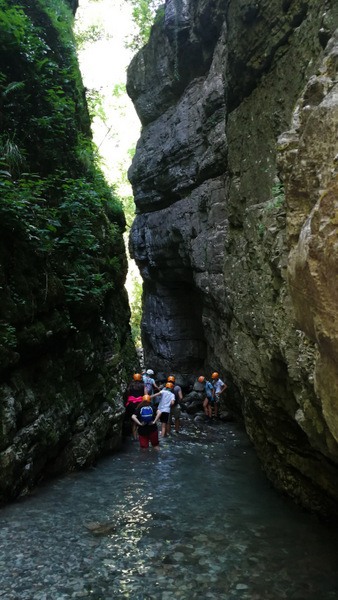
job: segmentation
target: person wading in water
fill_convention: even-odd
[[[142,402],[143,396],[146,395],[146,391],[141,374],[135,373],[133,376],[133,380],[130,384],[127,390],[126,415],[127,418],[131,418],[135,411],[139,403]],[[137,425],[132,418],[132,436],[134,440],[137,440]]]
[[[206,416],[209,417],[209,422],[212,418],[212,408],[215,398],[215,390],[212,384],[208,381],[206,379],[203,375],[198,378],[199,383],[204,384],[205,388],[205,399],[203,403],[203,405],[204,411]]]
[[[219,415],[220,397],[220,395],[227,389],[227,385],[219,378],[219,373],[215,372],[211,375],[213,386],[215,390],[215,404],[214,402],[215,415],[216,419]]]
[[[181,411],[180,404],[183,398],[182,390],[180,386],[175,383],[175,376],[168,376],[168,382],[174,383],[173,391],[175,398],[175,402],[171,409],[170,414],[167,431],[170,433],[171,429],[172,418],[174,417],[175,423],[175,432],[179,434],[180,421]]]
[[[142,448],[149,448],[149,441],[153,447],[157,450],[159,449],[159,442],[157,425],[156,424],[161,414],[158,410],[155,417],[155,408],[151,406],[151,397],[148,395],[144,395],[142,401],[138,404],[135,412],[131,417],[133,421],[138,427],[138,431],[140,446]]]
[[[147,395],[152,396],[154,391],[154,387],[159,393],[160,389],[153,378],[154,372],[152,369],[148,369],[144,375],[143,373],[143,380],[145,387],[147,391]],[[153,400],[152,403],[153,405]]]
[[[174,384],[171,382],[167,382],[165,388],[159,392],[153,395],[152,398],[159,396],[160,398],[158,409],[161,413],[160,419],[161,423],[161,437],[165,437],[168,430],[168,425],[170,416],[170,412],[171,406],[173,406],[175,401],[175,397],[172,391]]]

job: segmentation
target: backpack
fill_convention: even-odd
[[[151,406],[142,406],[140,410],[140,420],[146,423],[148,423],[152,421],[153,419],[153,411]]]

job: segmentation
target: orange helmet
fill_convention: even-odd
[[[169,389],[173,389],[174,388],[174,384],[171,382],[167,382],[165,387]]]
[[[168,378],[168,382],[176,383],[175,382],[175,377],[173,376],[169,376]]]
[[[143,401],[151,402],[151,397],[148,395],[144,395],[142,399],[143,399]]]
[[[199,375],[198,380],[200,383],[204,383],[205,379],[205,378],[204,376],[200,376]]]
[[[218,379],[219,375],[217,372],[214,372],[211,377],[213,378],[211,379]]]
[[[142,381],[142,377],[141,374],[137,373],[136,372],[133,376],[133,380],[136,381]]]

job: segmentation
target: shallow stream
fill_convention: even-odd
[[[338,542],[335,535],[314,518],[300,511],[271,488],[261,470],[246,436],[236,425],[217,422],[198,427],[186,418],[180,433],[161,441],[160,451],[140,450],[138,442],[127,441],[122,452],[103,460],[93,469],[49,482],[30,496],[0,510],[0,598],[7,600],[64,600],[73,598],[100,600],[338,600]]]

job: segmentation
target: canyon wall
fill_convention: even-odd
[[[137,214],[131,233],[131,249],[144,279],[143,339],[146,363],[159,373],[175,372],[183,384],[192,383],[197,375],[218,371],[229,386],[223,403],[241,417],[264,468],[274,485],[308,508],[330,517],[337,516],[338,482],[337,358],[338,346],[337,315],[337,214],[338,98],[337,77],[338,43],[338,5],[332,0],[262,0],[258,3],[247,0],[166,0],[164,19],[156,23],[148,43],[136,56],[129,67],[127,88],[144,127],[129,174],[134,191]]]
[[[136,360],[129,325],[129,307],[124,285],[127,263],[122,234],[125,226],[123,210],[97,167],[91,143],[90,121],[77,62],[72,31],[72,14],[65,2],[33,2],[24,0],[20,5],[13,1],[3,2],[0,12],[0,189],[0,504],[26,493],[44,477],[92,464],[97,457],[120,446],[124,412],[123,394]],[[69,0],[73,11],[77,0]]]

